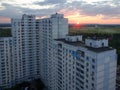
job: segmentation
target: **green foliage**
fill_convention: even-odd
[[[120,66],[120,34],[113,34],[113,36],[109,43],[111,44],[109,45],[117,49],[117,51],[118,57],[117,55],[118,59],[118,63]]]
[[[9,28],[0,28],[0,37],[10,37],[11,35],[11,29]]]
[[[120,35],[120,27],[87,27],[77,28],[71,27],[70,29],[70,33],[91,33],[92,35],[92,33],[105,34],[118,34],[119,33]]]

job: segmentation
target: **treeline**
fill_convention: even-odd
[[[11,27],[11,24],[9,23],[0,23],[0,27],[4,27],[3,28],[7,27]]]
[[[11,35],[11,29],[9,28],[0,28],[0,37],[10,37]]]
[[[113,34],[113,36],[111,40],[109,42],[110,46],[111,46],[117,49],[117,51],[118,57],[117,55],[118,59],[118,63],[120,66],[120,34]]]

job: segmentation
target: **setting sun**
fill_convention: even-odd
[[[80,22],[75,23],[78,24],[80,24]]]

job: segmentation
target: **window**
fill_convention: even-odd
[[[78,49],[77,54],[80,55],[82,57],[86,56],[85,55],[85,53],[83,51],[79,50]]]
[[[92,62],[95,63],[95,59],[92,59]]]
[[[96,68],[94,67],[96,66],[92,65],[92,69]]]
[[[93,82],[94,81],[94,77],[92,77]]]
[[[89,57],[87,55],[86,59],[89,60]]]
[[[86,88],[88,88],[88,85],[86,85]]]
[[[92,46],[92,43],[90,43],[90,46]]]
[[[86,83],[88,83],[88,80],[86,80]]]
[[[94,86],[94,84],[92,83],[93,88]]]
[[[78,40],[80,39],[76,38],[77,41],[80,41]]]
[[[86,63],[86,66],[89,66],[89,63]]]
[[[89,70],[87,67],[86,71],[88,72]]]
[[[102,43],[102,47],[104,47],[104,43]]]

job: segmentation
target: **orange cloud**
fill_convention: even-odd
[[[69,23],[75,23],[88,24],[120,24],[120,19],[110,18],[112,19],[104,19],[104,16],[100,15],[94,16],[85,16],[77,14],[73,15],[75,14],[66,16],[64,17],[69,18]]]
[[[84,16],[80,14],[77,10],[71,11],[66,11],[65,9],[63,10],[62,10],[58,13],[62,13],[66,15],[65,16],[67,19],[68,17],[69,23],[75,23],[79,24],[77,23],[84,24],[120,24],[120,19],[118,18],[119,19],[116,18],[104,19],[104,16],[103,15],[89,16]],[[10,18],[0,16],[0,23],[10,23]]]
[[[80,10],[75,9],[71,10],[63,9],[59,11],[59,13],[63,13],[64,14],[67,19],[68,17],[69,23],[75,23],[79,24],[77,23],[86,24],[120,24],[120,19],[112,18],[108,17],[110,18],[105,19],[105,16],[101,14],[100,15],[92,16],[82,15],[80,12]]]

